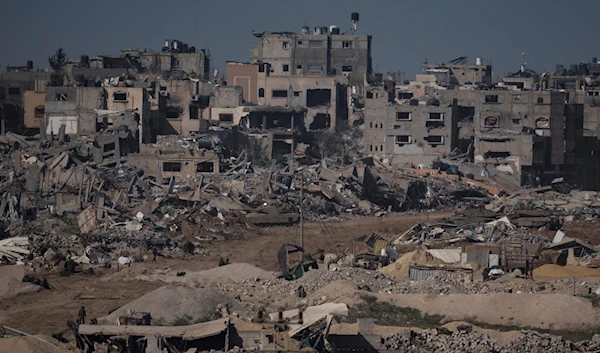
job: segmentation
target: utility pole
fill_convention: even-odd
[[[301,255],[301,265],[303,265],[304,259],[305,250],[304,249],[304,235],[303,214],[303,176],[301,171],[300,178],[301,183],[300,198],[300,222],[301,248],[302,248]]]

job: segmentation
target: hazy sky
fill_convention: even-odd
[[[380,72],[401,70],[411,76],[420,71],[422,62],[426,57],[429,62],[445,62],[460,56],[467,56],[472,63],[477,55],[492,63],[494,73],[498,75],[518,70],[524,53],[529,67],[538,71],[553,71],[558,62],[566,66],[600,56],[597,38],[600,0],[557,1],[553,0],[431,0],[427,1],[309,0],[298,1],[244,0],[159,0],[131,1],[45,0],[15,1],[1,0],[5,3],[0,15],[0,65],[25,65],[27,60],[33,60],[35,67],[48,68],[47,58],[61,45],[71,58],[79,58],[81,54],[95,55],[117,53],[122,48],[145,48],[160,49],[165,38],[178,39],[200,48],[208,48],[213,58],[213,67],[224,69],[226,60],[248,61],[250,48],[258,43],[251,31],[299,31],[306,21],[310,27],[336,25],[343,31],[350,28],[350,12],[360,12],[359,31],[373,36],[372,47],[373,69]]]

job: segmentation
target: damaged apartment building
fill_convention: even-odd
[[[335,128],[336,124],[345,122],[348,118],[348,78],[343,76],[306,75],[296,76],[287,76],[277,75],[272,72],[268,63],[251,63],[227,62],[227,83],[242,87],[244,106],[211,109],[213,120],[218,117],[220,126],[239,126],[255,135],[267,138],[270,155],[288,154],[301,135],[307,132],[321,131]]]
[[[351,27],[343,31],[337,26],[316,26],[313,31],[307,26],[303,27],[300,33],[294,32],[255,32],[254,34],[260,41],[258,46],[251,49],[251,62],[270,63],[269,69],[274,75],[281,76],[324,75],[347,76],[351,84],[362,85],[365,75],[372,75],[371,43],[372,37],[358,32],[359,13],[351,13]]]
[[[408,97],[405,92],[396,92],[395,83],[389,80],[385,80],[382,86],[373,86],[367,87],[364,109],[364,132],[363,149],[366,153],[375,155],[387,159],[393,164],[431,164],[433,160],[449,155],[456,146],[458,139],[458,108],[456,100],[445,101],[431,97],[426,99],[417,99],[411,95],[409,99],[402,99],[397,97]]]

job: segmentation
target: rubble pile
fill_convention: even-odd
[[[459,326],[459,332],[453,332],[443,329],[430,329],[419,332],[411,331],[407,334],[395,334],[384,341],[386,349],[417,353],[424,352],[499,352],[530,352],[534,351],[553,352],[596,352],[600,347],[600,335],[594,335],[591,340],[574,343],[561,337],[548,334],[543,334],[533,331],[521,331],[519,338],[505,345],[500,344],[486,334],[472,331],[470,326],[463,326],[464,330],[460,330],[461,326]]]

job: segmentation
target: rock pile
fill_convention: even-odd
[[[470,332],[466,330],[459,332],[452,332],[442,329],[432,329],[419,332],[412,331],[408,334],[396,334],[386,339],[385,346],[388,350],[394,350],[413,353],[430,352],[449,352],[468,352],[472,353],[483,352],[505,353],[512,352],[596,352],[600,347],[600,335],[595,335],[591,340],[574,343],[561,337],[548,334],[542,334],[532,331],[522,331],[519,338],[506,345],[501,345],[489,336],[479,332]]]

